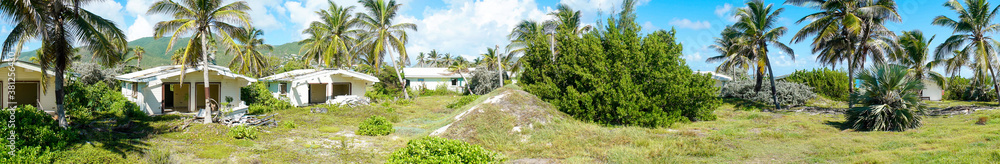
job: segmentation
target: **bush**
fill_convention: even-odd
[[[458,100],[446,106],[448,108],[453,109],[464,106],[479,98],[479,96],[477,95],[467,95],[469,96],[464,96],[462,97]]]
[[[370,98],[374,101],[394,100],[395,99],[403,96],[402,93],[404,88],[397,75],[395,69],[389,66],[385,66],[380,70],[376,70],[368,66],[363,66],[358,69],[358,71],[376,76],[380,82],[373,84],[370,90],[365,93],[365,96]],[[402,72],[401,75],[405,76]]]
[[[435,89],[431,90],[426,88],[421,88],[419,91],[419,96],[426,96],[445,95],[453,95],[460,94],[456,92],[448,89],[447,85],[438,85]]]
[[[830,99],[840,101],[847,101],[849,97],[849,78],[847,72],[838,70],[834,70],[826,68],[814,69],[810,71],[797,71],[780,80],[790,82],[801,84],[811,87],[813,92],[817,94],[822,95]]]
[[[658,30],[643,37],[639,36],[640,28],[636,22],[634,13],[626,12],[609,19],[606,28],[580,36],[574,33],[575,30],[563,27],[557,27],[556,40],[556,56],[551,53],[547,37],[529,36],[532,44],[528,46],[525,56],[520,59],[525,66],[519,81],[527,91],[552,104],[562,111],[578,119],[586,120],[606,125],[631,125],[647,127],[665,127],[677,122],[685,122],[716,119],[712,112],[720,105],[714,81],[707,75],[696,74],[686,65],[681,53],[683,46],[675,42],[675,31]],[[631,8],[622,11],[633,11]]]
[[[355,133],[359,135],[376,136],[381,136],[390,134],[394,132],[393,126],[391,122],[390,122],[385,118],[381,116],[371,116],[360,124],[359,128]]]
[[[66,87],[65,104],[65,109],[69,118],[71,118],[71,123],[84,124],[88,124],[94,121],[108,119],[114,120],[117,126],[127,124],[134,120],[146,120],[149,118],[147,113],[141,110],[138,105],[130,101],[116,88],[112,88],[100,81],[93,84],[87,84],[74,82]]]
[[[0,155],[0,163],[39,163],[54,163],[57,158],[61,153],[57,151],[49,151],[49,149],[44,149],[40,147],[36,146],[22,147],[18,147],[13,157],[9,155],[6,146],[2,146],[4,151]]]
[[[250,139],[252,140],[257,138],[257,134],[259,131],[257,127],[253,126],[238,125],[230,128],[228,134],[229,136],[234,138],[237,139]]]
[[[771,87],[770,83],[765,81],[762,85],[760,92],[755,92],[754,89],[755,82],[751,80],[740,80],[738,81],[733,81],[728,83],[721,89],[720,96],[727,98],[737,98],[752,101],[758,103],[771,105],[774,101],[771,92]],[[778,102],[784,106],[797,106],[805,104],[806,101],[816,97],[816,94],[811,91],[811,87],[804,85],[795,83],[780,81],[776,81],[775,83],[778,93]]]
[[[425,137],[418,139],[409,141],[405,147],[395,151],[388,159],[388,163],[499,163],[503,161],[499,154],[490,151],[476,145],[472,145],[458,140],[454,140],[436,137]]]
[[[498,71],[491,71],[488,67],[484,66],[479,66],[471,73],[472,75],[468,84],[473,93],[473,94],[480,95],[487,94],[500,87],[499,80]],[[504,79],[509,79],[509,76],[505,75]]]
[[[970,101],[996,101],[996,94],[993,90],[993,85],[988,83],[992,80],[986,79],[981,80],[977,79],[968,79],[960,77],[952,77],[948,79],[948,84],[945,89],[945,94],[944,98],[949,100]]]
[[[921,118],[915,114],[921,112],[925,107],[920,98],[919,93],[924,87],[921,81],[910,77],[906,67],[895,65],[886,65],[882,66],[875,66],[863,72],[859,75],[859,79],[862,80],[861,86],[863,93],[859,95],[852,95],[860,106],[849,109],[845,114],[847,119],[846,125],[853,129],[864,131],[903,131],[907,129],[916,128],[921,125]]]
[[[288,109],[293,107],[288,101],[277,98],[275,98],[269,90],[264,82],[256,82],[248,86],[241,88],[241,99],[248,104],[248,114],[264,114],[272,112],[272,111]]]
[[[58,122],[45,112],[29,105],[24,105],[15,109],[14,114],[14,120],[11,124],[8,110],[3,110],[3,115],[0,119],[4,125],[0,126],[0,133],[5,144],[0,149],[5,156],[9,150],[7,146],[6,138],[10,137],[10,132],[15,132],[16,140],[15,145],[17,148],[36,147],[39,149],[60,149],[66,147],[70,143],[74,141],[78,138],[76,133],[70,129],[66,129],[59,127]],[[13,123],[16,126],[8,126]]]

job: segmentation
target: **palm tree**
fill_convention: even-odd
[[[206,105],[211,104],[208,73],[209,60],[208,56],[210,39],[213,37],[213,33],[224,33],[230,36],[239,36],[246,30],[241,30],[240,27],[245,27],[250,25],[250,19],[246,11],[251,10],[245,1],[237,1],[226,5],[222,5],[222,0],[181,0],[180,3],[170,0],[160,0],[152,5],[147,13],[150,14],[166,14],[174,16],[174,20],[158,22],[154,28],[154,38],[158,39],[163,37],[165,34],[172,33],[171,39],[167,49],[172,49],[174,41],[179,37],[188,34],[192,34],[192,38],[187,47],[187,53],[184,54],[181,61],[188,61],[189,56],[200,51],[202,60],[205,98]],[[182,72],[186,72],[186,66],[182,64],[181,68]],[[204,119],[204,123],[211,123],[212,119]],[[180,81],[183,81],[185,74],[181,74]],[[209,108],[208,111],[213,110]]]
[[[895,61],[901,65],[910,68],[910,73],[915,79],[920,80],[926,79],[945,89],[946,82],[946,78],[942,75],[932,70],[935,66],[940,65],[941,60],[936,60],[932,61],[929,51],[930,44],[934,39],[934,35],[929,39],[925,38],[922,32],[918,30],[912,31],[903,31],[901,36],[898,41],[899,49],[890,56],[891,60]],[[922,90],[918,94],[923,97]]]
[[[395,0],[391,0],[387,3],[383,0],[360,0],[364,7],[368,9],[365,13],[361,13],[359,17],[362,21],[361,27],[367,30],[372,36],[365,41],[372,46],[369,55],[371,59],[377,59],[373,66],[380,69],[382,60],[387,53],[390,57],[390,60],[394,62],[393,68],[396,70],[397,77],[401,84],[405,84],[401,75],[400,64],[403,60],[408,58],[405,47],[408,39],[406,32],[408,30],[417,31],[417,25],[410,23],[403,23],[395,24],[392,20],[396,18],[398,10],[401,4],[397,4]],[[399,53],[399,59],[392,57],[392,51]],[[410,97],[404,88],[403,92],[405,100]]]
[[[792,42],[797,43],[812,35],[816,36],[813,41],[813,52],[819,54],[818,60],[823,63],[835,66],[837,62],[847,61],[849,72],[849,89],[852,94],[855,88],[854,79],[855,69],[863,69],[863,65],[870,57],[877,63],[882,63],[886,53],[892,51],[887,48],[895,38],[894,34],[884,26],[884,21],[892,21],[897,22],[901,20],[894,0],[786,0],[785,4],[815,8],[822,11],[810,14],[797,21],[798,24],[808,20],[812,21],[794,35]]]
[[[593,26],[588,25],[580,27],[581,23],[580,19],[582,14],[580,10],[574,10],[566,4],[559,4],[554,12],[549,13],[549,15],[556,17],[556,20],[551,20],[552,22],[548,24],[553,24],[557,26],[557,30],[569,30],[574,34],[578,36],[588,32],[592,30]]]
[[[993,23],[1000,5],[993,7],[985,0],[965,0],[966,8],[956,0],[950,0],[943,5],[951,10],[955,11],[959,16],[959,20],[952,19],[943,15],[934,18],[932,24],[952,28],[954,35],[948,38],[934,50],[939,60],[946,53],[957,51],[965,52],[959,54],[973,57],[975,62],[970,66],[973,70],[981,73],[976,74],[981,75],[988,73],[993,81],[994,90],[999,97],[1000,95],[1000,84],[997,84],[995,60],[997,42],[988,34],[1000,31],[1000,24]]]
[[[935,59],[941,61],[944,66],[945,73],[953,77],[961,74],[961,68],[966,66],[970,66],[969,59],[969,54],[964,51],[960,50],[955,50],[951,52],[951,57],[945,57],[946,54],[935,54]]]
[[[708,46],[712,49],[719,53],[719,55],[707,58],[706,61],[710,63],[721,62],[719,66],[716,67],[715,71],[733,77],[743,77],[750,68],[753,67],[755,62],[750,57],[752,56],[744,55],[750,53],[746,43],[741,43],[741,38],[738,37],[738,32],[731,26],[727,26],[721,34],[722,38],[715,38],[715,44]]]
[[[847,125],[851,128],[864,131],[902,131],[913,128],[919,127],[921,118],[915,114],[924,109],[925,105],[921,103],[920,97],[917,93],[925,87],[920,81],[909,74],[906,67],[897,65],[885,64],[877,64],[873,68],[863,72],[858,77],[862,80],[861,87],[865,92],[857,99],[851,101],[856,101],[864,106],[850,108],[845,114],[847,117]]]
[[[266,69],[270,67],[265,55],[260,51],[272,51],[274,46],[264,43],[264,39],[260,38],[263,34],[262,30],[251,27],[247,28],[243,28],[240,30],[246,30],[243,32],[239,32],[240,36],[231,37],[223,33],[223,41],[230,47],[225,54],[236,54],[228,66],[232,69],[241,74],[250,75],[254,77],[262,77]]]
[[[465,82],[465,87],[469,93],[470,94],[474,94],[468,84],[468,79],[464,76],[463,72],[469,72],[469,65],[467,61],[463,62],[465,60],[463,59],[462,61],[458,61],[454,62],[448,67],[448,71],[450,72],[459,74]]]
[[[304,46],[301,49],[303,55],[303,59],[307,61],[316,61],[322,64],[326,67],[343,67],[353,64],[355,56],[352,56],[352,50],[358,41],[355,36],[361,31],[356,28],[359,24],[358,19],[351,13],[355,6],[345,7],[339,6],[331,1],[327,1],[330,5],[328,9],[316,12],[320,17],[320,21],[315,21],[310,24],[309,28],[303,31],[303,34],[309,34],[310,38],[303,40],[300,44]]]
[[[425,53],[421,51],[417,57],[417,62],[416,67],[424,67],[427,61],[426,59],[427,57]]]
[[[438,66],[439,58],[441,55],[435,50],[431,50],[427,55],[428,61],[429,59],[428,64],[432,67],[436,67]]]
[[[196,63],[202,62],[202,58],[200,57],[201,53],[195,53],[198,51],[188,51],[188,47],[181,47],[174,51],[174,52],[172,56],[171,57],[172,64],[177,65],[195,66],[199,64]],[[196,45],[194,49],[199,49]],[[184,57],[187,56],[187,58]]]
[[[89,0],[78,1],[26,0],[4,1],[0,4],[0,13],[11,20],[15,25],[4,41],[2,55],[11,52],[19,54],[24,43],[35,40],[40,40],[43,48],[39,50],[47,57],[41,58],[40,64],[44,76],[47,70],[51,69],[55,71],[55,92],[58,122],[61,127],[67,127],[68,123],[65,118],[64,99],[65,94],[63,88],[65,71],[71,63],[72,52],[74,44],[87,49],[95,56],[104,60],[114,60],[114,56],[122,52],[126,47],[125,34],[111,21],[103,18],[81,7],[94,2]]]
[[[777,40],[787,31],[787,27],[777,27],[776,21],[780,18],[778,17],[785,8],[772,9],[773,4],[767,4],[766,6],[762,0],[754,0],[747,3],[747,7],[737,10],[736,14],[739,21],[732,25],[734,32],[733,34],[740,39],[739,43],[746,48],[748,53],[743,53],[758,67],[754,70],[756,80],[755,91],[759,91],[764,79],[763,75],[766,70],[770,79],[772,96],[776,109],[782,109],[777,99],[777,93],[774,82],[773,69],[768,55],[769,51],[767,47],[772,46],[781,51],[786,53],[794,60],[795,56],[793,50]]]
[[[136,67],[142,66],[141,65],[141,61],[144,55],[145,55],[145,51],[143,47],[137,46],[133,47],[135,48],[129,48],[130,52],[132,52],[133,56],[136,60]],[[132,59],[131,57],[130,59]]]

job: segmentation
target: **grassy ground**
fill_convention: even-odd
[[[837,163],[988,163],[1000,159],[1000,125],[1000,110],[980,111],[973,114],[941,117],[924,117],[924,126],[904,132],[857,132],[843,129],[843,115],[813,115],[801,113],[774,113],[742,110],[736,105],[728,104],[715,111],[718,120],[675,125],[669,128],[609,127],[578,121],[553,110],[546,104],[535,101],[533,96],[515,96],[506,99],[542,108],[553,114],[546,123],[535,123],[520,131],[512,131],[516,124],[510,123],[525,121],[508,110],[510,106],[496,105],[482,105],[482,112],[468,116],[467,124],[454,127],[476,132],[450,135],[501,153],[510,161],[522,159],[547,159],[570,163]],[[168,130],[182,123],[177,116],[161,116],[160,121],[151,122],[150,126],[156,129],[148,138],[110,146],[106,143],[94,143],[79,145],[65,154],[67,158],[58,160],[64,163],[255,163],[382,163],[392,151],[404,146],[408,140],[426,136],[435,130],[452,122],[454,116],[498,94],[493,93],[482,97],[470,104],[458,109],[447,109],[446,105],[458,100],[459,96],[429,96],[401,102],[377,104],[370,107],[352,108],[328,107],[331,112],[324,114],[310,113],[306,108],[277,111],[277,119],[283,122],[281,126],[263,129],[256,140],[236,139],[227,136],[228,128],[213,124],[196,124],[183,131]],[[362,120],[373,115],[383,115],[393,122],[397,133],[376,137],[352,135]],[[964,102],[944,102],[931,105],[943,106],[971,104]],[[986,125],[974,125],[980,116],[990,118]]]

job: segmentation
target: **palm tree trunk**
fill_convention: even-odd
[[[64,85],[64,72],[67,64],[65,59],[61,57],[57,57],[55,75],[56,73],[55,80],[55,94],[57,110],[57,114],[59,126],[64,128],[68,127],[68,122],[66,119],[66,117],[64,105],[65,93],[63,85]]]
[[[204,124],[212,123],[212,110],[210,107],[210,94],[209,75],[208,53],[207,34],[208,30],[203,30],[201,34],[202,47],[203,69],[202,67],[204,85],[205,101],[205,108],[207,112],[206,117],[204,120]]]
[[[470,94],[471,94],[475,95],[475,93],[473,93],[469,85],[468,84],[469,81],[466,78],[461,72],[461,70],[458,71],[458,72],[462,78],[465,83],[465,87],[469,93]]]
[[[410,99],[410,97],[408,94],[407,88],[406,87],[406,83],[403,79],[401,75],[401,69],[397,67],[400,66],[398,61],[388,52],[385,53],[389,53],[390,57],[390,60],[392,60],[394,64],[393,69],[394,69],[398,79],[400,81],[402,88],[404,96],[404,99]]]
[[[997,77],[996,75],[992,64],[990,64],[989,63],[988,68],[991,74],[993,80],[994,90],[997,94],[998,96],[997,100],[999,104],[1000,102],[1000,85],[997,84]]]

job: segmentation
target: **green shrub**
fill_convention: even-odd
[[[291,121],[284,121],[281,125],[282,128],[293,129],[298,127],[298,126],[295,122],[290,120]]]
[[[948,79],[947,85],[944,91],[945,91],[944,99],[952,100],[967,101],[996,101],[996,94],[993,90],[993,85],[988,83],[992,80],[986,79],[968,79],[960,77],[952,77]]]
[[[402,98],[402,93],[404,88],[399,80],[395,70],[392,67],[386,66],[379,70],[377,70],[369,66],[362,66],[357,69],[360,73],[361,72],[373,75],[378,78],[380,82],[376,83],[372,85],[371,90],[366,91],[365,96],[370,98],[374,101],[394,100],[397,98]],[[405,74],[401,73],[400,74],[405,77]]]
[[[462,97],[458,100],[450,104],[446,105],[447,108],[453,109],[461,107],[466,105],[479,98],[479,96],[477,95],[467,95],[469,96],[464,96]]]
[[[629,12],[616,14],[617,18],[609,18],[606,28],[579,36],[568,28],[557,27],[555,47],[557,54],[553,55],[549,45],[548,37],[528,36],[531,41],[522,59],[524,70],[519,81],[527,91],[552,104],[562,111],[578,119],[586,120],[606,125],[631,125],[647,127],[664,127],[674,123],[716,119],[712,112],[721,104],[717,94],[718,88],[714,87],[715,81],[707,75],[696,74],[686,65],[682,55],[683,46],[675,42],[675,31],[658,30],[643,37],[639,36],[640,28],[634,19],[636,14]],[[622,11],[633,11],[633,9],[626,9]]]
[[[8,154],[8,150],[5,145],[2,152],[0,152],[0,163],[8,163],[12,164],[17,163],[52,163],[59,157],[60,152],[56,151],[49,151],[49,149],[42,148],[37,146],[19,147],[15,152],[13,157]]]
[[[858,76],[861,81],[861,89],[863,93],[856,96],[856,103],[862,105],[850,109],[845,113],[847,120],[846,125],[851,128],[862,131],[904,131],[907,129],[916,128],[921,125],[921,118],[915,114],[927,107],[922,103],[918,93],[924,86],[920,80],[910,77],[906,67],[895,65],[885,65],[883,66],[874,66],[863,72]]]
[[[237,139],[252,139],[250,140],[256,139],[258,135],[256,134],[259,132],[258,128],[254,126],[239,125],[230,128],[228,134],[229,136],[234,138]]]
[[[762,104],[772,105],[774,101],[771,92],[771,86],[769,82],[765,82],[763,83],[759,92],[754,92],[755,82],[750,80],[740,80],[738,81],[733,81],[728,83],[721,89],[720,96],[727,98],[737,98],[751,101]],[[805,104],[806,100],[807,101],[817,96],[811,91],[811,87],[795,83],[780,81],[775,82],[778,94],[778,102],[785,106],[796,106]]]
[[[790,82],[801,84],[811,87],[813,92],[817,94],[822,95],[830,99],[840,101],[847,101],[849,96],[849,79],[848,74],[844,71],[823,68],[821,69],[814,69],[810,71],[799,70],[780,80]]]
[[[126,124],[133,120],[145,120],[149,118],[147,113],[143,112],[138,105],[130,101],[116,88],[112,88],[101,81],[91,85],[75,82],[65,87],[66,92],[65,99],[65,109],[72,123],[83,124],[88,124],[94,121],[108,119],[114,120],[117,125],[121,125]]]
[[[0,119],[4,125],[0,126],[0,133],[5,144],[11,132],[15,132],[16,140],[15,144],[16,148],[35,147],[42,149],[60,149],[67,146],[78,138],[76,133],[70,129],[64,129],[58,126],[58,122],[43,111],[29,105],[25,105],[15,109],[13,126],[9,126],[10,122],[9,112],[6,110],[2,110],[3,115]],[[9,148],[4,144],[0,150],[4,150],[0,154],[7,154]],[[27,151],[23,153],[33,153]]]
[[[247,102],[248,106],[248,114],[265,114],[274,111],[288,109],[293,107],[289,102],[281,99],[275,98],[272,94],[267,88],[266,83],[261,82],[257,82],[248,86],[241,88],[241,99]]]
[[[362,122],[359,126],[359,128],[356,132],[356,134],[360,135],[375,136],[379,136],[391,134],[395,131],[391,122],[390,122],[385,118],[381,116],[372,116]]]
[[[418,139],[412,140],[408,142],[406,147],[397,150],[390,155],[387,163],[478,163],[499,163],[503,161],[499,154],[490,151],[476,145],[472,145],[458,140],[454,140],[436,137],[425,137]]]
[[[487,94],[492,91],[501,87],[499,83],[499,73],[495,68],[491,68],[484,65],[476,68],[471,74],[470,80],[468,84],[473,93],[480,95]],[[505,75],[504,79],[509,79],[509,76]],[[508,85],[509,83],[504,82]]]
[[[438,85],[435,89],[431,90],[426,88],[421,88],[419,91],[419,95],[422,96],[426,96],[445,95],[456,95],[460,93],[448,89],[447,85]]]

